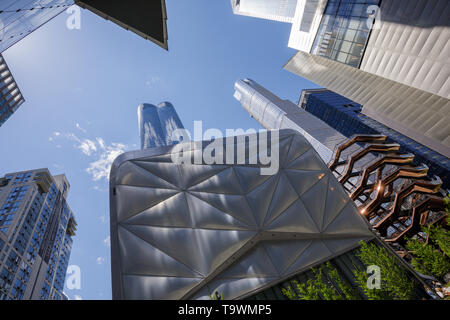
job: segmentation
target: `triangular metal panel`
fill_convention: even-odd
[[[335,219],[327,226],[325,226],[324,231],[326,234],[339,235],[370,235],[371,233],[367,224],[362,217],[357,215],[357,210],[355,207],[354,203],[349,202]]]
[[[272,197],[275,191],[279,178],[279,174],[273,176],[268,180],[259,186],[248,194],[247,195],[247,199],[255,217],[258,225],[262,226],[270,205]]]
[[[191,227],[193,226],[189,212],[189,208],[187,202],[184,191],[173,196],[142,212],[135,215],[128,219],[123,221],[123,223],[141,225],[159,226],[168,227]]]
[[[311,148],[311,149],[303,154],[295,160],[288,164],[286,168],[297,170],[309,170],[311,171],[324,170],[326,167],[323,162],[320,158],[316,153],[314,149]]]
[[[248,193],[256,188],[273,176],[269,175],[261,175],[261,168],[257,167],[243,166],[235,166],[234,168],[236,173],[239,178],[242,187],[244,192]]]
[[[321,240],[314,240],[310,246],[302,253],[288,269],[285,273],[289,274],[303,270],[307,267],[309,267],[315,264],[328,257],[332,254],[328,248],[324,244]]]
[[[218,173],[204,181],[198,184],[194,185],[189,188],[190,191],[195,191],[215,193],[228,194],[243,194],[243,192],[238,179],[234,172],[233,168],[229,166],[229,168]]]
[[[272,198],[268,213],[265,219],[265,225],[277,217],[292,205],[299,197],[298,195],[289,182],[286,176],[281,171],[277,187]]]
[[[297,135],[295,135],[292,140],[290,148],[285,160],[285,164],[286,166],[290,164],[293,161],[298,158],[306,152],[311,149],[311,145],[304,138]]]
[[[118,228],[119,243],[121,255],[121,261],[122,271],[127,274],[161,276],[188,277],[201,277],[201,275],[191,270],[187,267],[133,234],[121,227]]]
[[[193,270],[205,276],[207,272],[206,268],[199,263],[205,259],[197,243],[194,229],[186,228],[164,228],[147,226],[129,225],[123,226],[129,231],[141,238],[153,246],[179,261]]]
[[[223,278],[245,278],[250,277],[252,278],[261,277],[265,278],[270,277],[278,277],[279,275],[277,270],[274,266],[270,258],[269,258],[262,245],[259,245],[239,259],[240,260],[231,266],[218,277]]]
[[[301,199],[299,199],[293,204],[285,211],[269,224],[266,228],[268,231],[285,232],[290,232],[310,234],[319,234],[320,232],[319,228],[311,217]]]
[[[206,180],[224,170],[228,168],[227,166],[223,165],[204,165],[206,164],[198,165],[192,164],[180,165],[181,179],[177,182],[181,187],[187,189],[201,182]]]
[[[324,219],[323,224],[324,228],[329,225],[342,210],[351,200],[345,192],[342,187],[337,181],[334,177],[330,177],[329,179],[327,196],[326,199]]]
[[[328,175],[325,175],[322,179],[304,193],[302,194],[301,198],[303,203],[307,209],[311,217],[319,228],[322,231],[323,218],[325,209],[325,203],[328,184]]]
[[[294,188],[300,197],[304,192],[308,190],[322,178],[324,177],[326,171],[312,171],[290,170],[284,170],[284,172],[288,178],[291,184]]]
[[[180,299],[203,279],[197,278],[169,277],[139,276],[133,275],[124,275],[123,280],[124,300],[140,300],[144,299],[151,300],[176,300]]]
[[[274,264],[280,274],[284,274],[286,270],[304,251],[308,249],[312,242],[311,240],[286,240],[282,241],[274,241],[262,243],[271,260]]]
[[[190,210],[193,223],[195,228],[204,229],[214,229],[237,230],[247,230],[248,226],[241,221],[236,219],[231,215],[219,210],[218,209],[188,193],[187,192],[186,196]]]
[[[117,177],[119,177],[116,181],[117,185],[126,185],[148,187],[170,189],[176,189],[178,188],[146,170],[134,164],[133,162],[127,161],[120,166],[118,172]]]
[[[178,169],[178,165],[171,163],[155,162],[137,161],[133,161],[136,165],[165,180],[174,185],[178,186],[180,179],[180,174]]]
[[[247,199],[242,195],[237,195],[221,194],[201,192],[190,191],[189,193],[202,200],[208,203],[212,206],[218,209],[231,215],[235,218],[243,222],[251,227],[257,226],[251,209],[248,204]]]
[[[121,200],[117,204],[118,210],[117,208],[118,222],[122,221],[147,209],[171,197],[179,192],[178,190],[155,188],[138,187],[119,185],[116,188],[117,198]]]

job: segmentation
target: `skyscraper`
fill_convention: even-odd
[[[308,112],[322,120],[348,138],[356,134],[380,134],[388,137],[387,142],[400,144],[400,152],[415,154],[415,161],[417,165],[423,163],[428,165],[430,174],[439,176],[443,182],[443,188],[450,188],[450,159],[402,134],[390,128],[362,113],[362,106],[338,94],[326,89],[314,89],[310,90],[303,90],[299,100],[299,106]]]
[[[27,1],[21,0],[2,0],[0,3],[0,53],[19,41],[58,15],[70,6],[74,5],[74,0],[46,0],[48,1],[36,0]]]
[[[179,142],[177,139],[172,136],[175,130],[180,129],[184,129],[183,125],[177,114],[173,105],[169,102],[162,102],[156,106],[151,104],[141,104],[138,108],[138,120],[141,149],[151,148],[155,147],[175,144]]]
[[[362,112],[373,119],[434,150],[445,156],[450,157],[450,70],[450,2],[446,0],[412,0],[408,1],[384,0],[347,1],[343,0],[299,0],[297,6],[289,42],[290,47],[300,50],[285,66],[286,69],[350,99],[363,106]]]
[[[168,36],[166,23],[167,17],[165,5],[165,0],[150,1],[144,0],[134,0],[131,6],[127,1],[117,0],[45,0],[2,0],[0,3],[0,53],[25,37],[61,13],[69,7],[75,4],[91,11],[95,14],[113,22],[124,28],[133,32],[144,38],[153,42],[167,50],[168,48],[167,40]]]
[[[10,118],[13,113],[18,109],[25,100],[24,99],[18,86],[13,77],[2,55],[0,53],[0,127],[4,124],[6,120]]]
[[[260,123],[265,129],[292,129],[301,133],[311,144],[325,162],[330,160],[336,146],[344,142],[346,137],[323,121],[302,109],[292,102],[288,100],[283,100],[278,97],[251,79],[236,80],[234,97],[238,100],[254,119]]]
[[[69,189],[69,183],[64,175],[52,176],[47,169],[33,170],[6,174],[0,181],[0,300],[40,299],[44,300],[49,299],[56,300],[67,299],[63,292],[65,278],[76,228],[76,224],[74,216],[66,201]]]
[[[294,18],[297,0],[231,0],[232,7],[235,14],[244,15],[253,17],[266,19],[284,22],[292,23]]]

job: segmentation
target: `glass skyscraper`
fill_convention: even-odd
[[[172,145],[180,142],[172,136],[175,130],[180,129],[184,129],[183,125],[176,112],[174,106],[169,102],[162,102],[156,106],[151,104],[143,103],[138,108],[138,122],[141,145],[141,149],[144,149],[162,146]]]
[[[288,46],[299,51],[285,64],[284,68],[319,85],[343,96],[363,106],[362,113],[409,138],[445,156],[450,158],[450,68],[448,68],[450,53],[450,26],[449,22],[450,2],[446,0],[298,0],[292,24]],[[273,15],[277,12],[276,8],[271,8]]]
[[[231,0],[233,11],[236,14],[249,16],[266,19],[284,22],[292,23],[294,17],[297,4],[297,0]]]
[[[2,0],[0,3],[0,53],[22,39],[69,7],[74,4],[74,0]]]
[[[22,95],[20,90],[17,85],[2,55],[0,53],[0,127],[4,124],[7,119],[19,108],[21,104],[25,101]]]
[[[67,269],[76,228],[76,224],[74,216],[66,201],[69,188],[69,183],[64,175],[51,176],[47,168],[7,174],[0,180],[0,300],[58,300],[67,299],[63,291]]]
[[[387,136],[387,140],[393,143],[397,143],[401,146],[400,152],[415,154],[415,161],[419,164],[424,163],[429,166],[429,170],[430,174],[439,176],[442,180],[444,189],[450,187],[450,159],[404,135],[361,113],[363,106],[356,103],[338,94],[326,89],[314,89],[310,90],[303,90],[299,102],[300,107],[322,120],[335,129],[347,137],[357,134],[379,134]]]

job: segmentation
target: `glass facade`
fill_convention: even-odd
[[[0,0],[0,53],[2,52],[31,33],[42,25],[56,16],[70,6],[74,4],[74,0]]]
[[[254,17],[267,19],[285,22],[291,22],[294,17],[297,4],[297,0],[232,0],[232,4],[234,13],[239,14],[246,15]]]
[[[24,101],[24,99],[4,59],[0,53],[0,126],[13,114]]]
[[[304,98],[301,102],[301,107],[312,114],[324,121],[329,125],[340,132],[347,137],[357,134],[381,134],[387,136],[387,140],[393,143],[397,143],[401,145],[400,152],[413,153],[415,156],[415,162],[418,164],[424,163],[429,166],[429,173],[440,177],[443,182],[443,188],[450,188],[450,159],[404,135],[376,121],[361,113],[362,106],[340,95],[328,90],[305,90]]]
[[[63,293],[66,271],[68,266],[76,222],[72,212],[68,206],[63,195],[64,191],[59,189],[49,174],[46,184],[42,179],[46,171],[38,170],[12,174],[4,177],[0,189],[0,300],[41,299],[67,299]]]
[[[374,15],[374,11],[370,6],[379,6],[381,0],[329,0],[326,7],[314,44],[311,51],[312,54],[321,56],[355,67],[359,67],[369,38],[371,25],[370,15]]]
[[[141,144],[141,149],[151,148],[161,146],[172,145],[178,143],[179,141],[173,139],[172,134],[176,129],[184,129],[183,125],[176,112],[172,104],[168,102],[164,102],[156,106],[149,104],[143,104],[138,107],[138,121]]]

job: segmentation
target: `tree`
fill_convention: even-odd
[[[414,289],[415,285],[413,281],[408,278],[407,272],[400,264],[398,258],[391,254],[385,249],[372,243],[361,242],[361,246],[357,255],[366,267],[373,265],[380,267],[380,283],[381,281],[380,289],[371,289],[366,285],[370,275],[364,270],[355,269],[354,273],[356,281],[367,297],[371,300],[408,300],[414,298]]]
[[[314,278],[307,281],[307,283],[298,283],[298,281],[292,281],[294,288],[290,285],[285,289],[282,289],[282,293],[287,296],[291,300],[317,300],[321,299],[326,300],[355,300],[359,298],[355,291],[345,280],[341,279],[337,270],[331,266],[330,262],[326,262],[325,269],[326,277],[324,274],[324,265],[322,265],[317,269],[312,268],[311,270],[314,274]]]
[[[430,226],[427,228],[422,228],[422,231],[427,234],[431,243],[426,244],[416,239],[409,239],[406,246],[411,252],[414,257],[411,261],[411,263],[416,270],[424,274],[433,275],[441,279],[445,275],[450,272],[450,232],[445,228],[441,226]],[[450,211],[450,201],[447,196],[444,200],[447,214]],[[447,217],[447,225],[450,225],[450,217]]]

